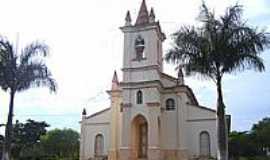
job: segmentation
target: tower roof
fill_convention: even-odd
[[[147,8],[145,1],[146,0],[142,0],[142,1],[139,13],[137,18],[136,21],[135,25],[141,25],[149,23],[149,16]]]

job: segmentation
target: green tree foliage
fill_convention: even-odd
[[[65,129],[61,130],[59,129],[55,129],[50,131],[44,136],[42,136],[41,140],[41,144],[44,149],[44,150],[47,155],[47,156],[52,157],[63,159],[69,159],[74,160],[78,158],[79,154],[79,133],[71,129]]]
[[[237,132],[235,131],[229,134],[229,151],[230,157],[234,160],[239,160],[241,156],[242,157],[246,157],[248,159],[252,160],[263,159],[267,159],[266,152],[266,148],[270,149],[269,143],[270,133],[270,118],[264,118],[263,120],[258,122],[258,123],[253,125],[251,131],[245,132]],[[267,158],[270,159],[270,157]]]
[[[13,126],[13,134],[11,146],[11,151],[12,159],[17,160],[78,160],[79,156],[79,133],[71,129],[55,129],[47,132],[46,128],[50,126],[44,121],[40,122],[29,119],[24,123],[17,121]],[[0,135],[0,144],[4,143],[4,137]]]
[[[258,150],[256,147],[256,145],[252,139],[252,135],[251,135],[247,132],[237,132],[233,131],[229,136],[229,149],[230,157],[234,159],[234,160],[238,160],[241,157],[252,157],[258,155],[259,155]]]
[[[177,65],[176,69],[180,69],[184,68],[186,75],[199,75],[212,80],[216,84],[217,96],[217,117],[218,156],[217,154],[219,160],[228,160],[228,155],[227,126],[225,116],[225,105],[223,100],[222,83],[222,79],[224,75],[239,71],[243,71],[247,69],[254,69],[257,71],[264,71],[265,67],[262,58],[258,55],[270,45],[270,38],[265,31],[247,25],[246,21],[242,19],[242,6],[236,5],[228,7],[224,15],[218,17],[203,3],[198,19],[201,23],[200,27],[190,26],[182,26],[177,32],[172,35],[173,39],[173,43],[171,48],[165,56],[166,61]]]
[[[0,157],[1,159],[2,152],[2,148],[4,141],[4,136],[2,135],[0,135]]]
[[[45,122],[38,122],[30,119],[25,122],[27,123],[21,123],[18,121],[16,121],[13,131],[12,145],[11,154],[13,158],[18,159],[26,159],[26,156],[29,151],[32,153],[38,148],[40,141],[41,136],[46,134],[46,128],[50,126]],[[36,154],[32,154],[33,157]]]
[[[22,49],[20,54],[17,53],[17,48],[8,40],[0,36],[0,85],[3,90],[8,92],[10,95],[8,118],[5,130],[5,140],[3,148],[3,153],[2,160],[9,160],[10,158],[12,132],[13,128],[13,119],[14,105],[15,93],[27,90],[33,87],[39,87],[44,86],[49,87],[50,91],[56,92],[56,83],[52,76],[52,75],[45,62],[44,58],[48,56],[49,50],[47,45],[39,42],[34,42],[28,45]]]
[[[256,141],[256,142],[262,150],[266,150],[264,149],[269,148],[270,150],[270,118],[268,117],[260,121],[256,124],[254,124],[252,128],[251,133],[254,137]]]

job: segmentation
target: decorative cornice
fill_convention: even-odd
[[[132,107],[132,103],[121,103],[121,107],[125,108],[129,108]]]
[[[142,71],[155,69],[158,70],[159,68],[159,66],[157,65],[151,65],[149,66],[144,66],[133,68],[122,68],[123,73],[124,72],[135,71],[139,71],[144,70]]]
[[[137,86],[136,87],[140,85],[140,87],[145,87],[145,85],[153,84],[157,84],[158,86],[163,88],[163,84],[158,80],[154,80],[150,81],[146,81],[134,82],[120,82],[120,86],[123,88],[129,88],[133,86]],[[157,86],[152,86],[155,87]]]
[[[162,149],[158,146],[149,146],[148,149],[153,150],[159,150]]]
[[[148,59],[145,57],[141,58],[137,58],[137,57],[131,60],[134,61],[144,61]]]
[[[158,102],[149,102],[147,103],[146,103],[148,107],[156,107],[160,106],[160,103]]]
[[[147,30],[157,29],[158,32],[159,30],[158,25],[160,25],[156,22],[152,23],[146,24],[145,25],[133,26],[135,25],[129,26],[125,26],[119,28],[124,32],[135,32]]]
[[[188,119],[187,122],[193,122],[206,121],[214,121],[218,119],[215,118],[206,118],[202,119]]]
[[[111,123],[109,122],[98,122],[94,123],[84,123],[84,125],[109,125]]]

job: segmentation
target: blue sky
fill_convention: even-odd
[[[105,91],[110,88],[110,84],[114,68],[118,71],[120,80],[122,76],[121,69],[122,65],[123,35],[119,29],[124,23],[125,12],[130,9],[133,22],[137,15],[141,0],[64,0],[49,0],[45,1],[37,0],[18,1],[14,0],[7,1],[0,0],[2,8],[0,14],[5,16],[1,18],[3,22],[0,26],[0,34],[5,36],[15,43],[18,38],[19,48],[34,40],[42,40],[51,47],[51,55],[48,60],[48,64],[60,86],[57,94],[49,94],[47,88],[33,89],[16,95],[15,106],[15,119],[22,121],[30,118],[36,120],[48,122],[52,128],[72,128],[79,131],[79,124],[82,108],[86,107],[88,114],[96,112],[109,106],[109,98]],[[270,89],[269,85],[270,79],[270,51],[265,51],[262,55],[267,69],[263,74],[252,71],[224,76],[223,87],[227,113],[232,115],[232,130],[249,130],[252,124],[265,117],[270,115]],[[163,30],[168,38],[164,44],[164,53],[170,46],[170,34],[177,30],[180,25],[187,24],[196,24],[195,19],[199,12],[201,0],[169,0],[146,0],[149,9],[154,6],[157,20],[159,19]],[[252,26],[270,27],[270,3],[266,0],[238,0],[239,3],[244,5],[244,17]],[[215,86],[211,82],[191,77],[186,79],[186,83],[194,90],[200,104],[215,109],[216,100]],[[218,14],[223,13],[225,7],[235,3],[237,1],[231,0],[222,1],[218,0],[206,0],[207,4]],[[1,91],[0,116],[0,123],[4,123],[6,119],[8,100],[8,95]],[[165,72],[176,76],[172,66],[165,64]],[[0,133],[4,133],[2,128]]]

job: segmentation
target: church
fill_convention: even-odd
[[[130,12],[127,12],[124,26],[120,28],[124,35],[123,64],[122,70],[123,74],[122,81],[118,80],[116,71],[113,76],[111,88],[107,92],[110,97],[111,103],[108,108],[88,116],[85,109],[82,114],[81,127],[80,156],[80,160],[98,159],[99,160],[107,159],[112,160],[179,160],[216,158],[217,154],[216,111],[206,107],[200,106],[191,88],[185,84],[181,70],[176,78],[163,72],[163,53],[162,44],[166,37],[161,28],[160,24],[155,18],[155,14],[153,8],[149,12],[146,5],[145,0],[142,1],[135,23],[132,22]]]

